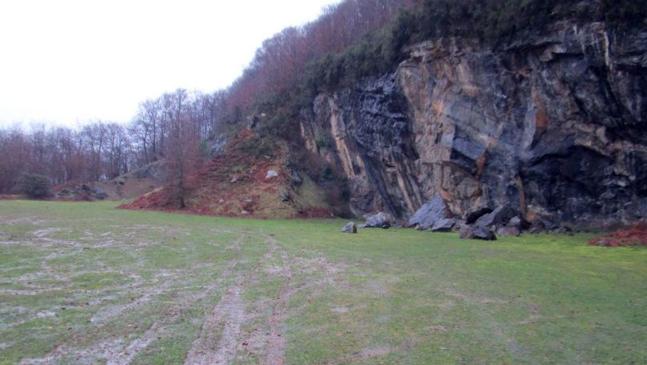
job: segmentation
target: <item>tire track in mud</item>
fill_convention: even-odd
[[[244,304],[241,297],[242,286],[240,282],[228,289],[225,295],[212,311],[210,315],[205,321],[201,330],[200,336],[194,341],[193,345],[186,358],[185,364],[197,365],[228,364],[234,359],[237,349],[241,326],[245,319]],[[224,323],[224,327],[219,337],[217,329]]]
[[[281,249],[280,255],[282,263],[280,274],[284,279],[283,284],[279,290],[272,313],[269,319],[270,334],[268,339],[264,364],[269,365],[283,365],[285,361],[285,349],[286,345],[285,330],[285,325],[284,323],[289,301],[291,294],[292,271],[290,267],[289,256],[285,250]],[[270,249],[273,253],[277,250],[279,245],[273,237],[268,236],[268,242],[270,245]]]
[[[169,311],[171,315],[167,316],[162,320],[156,321],[142,336],[135,339],[128,344],[125,348],[121,345],[121,349],[113,356],[111,356],[107,364],[114,365],[129,364],[143,350],[160,337],[166,333],[165,324],[174,322],[182,315],[184,309],[215,293],[220,287],[221,281],[232,275],[226,271],[222,275],[218,283],[207,287],[199,294],[187,297],[184,301]]]
[[[241,327],[246,321],[245,304],[242,299],[241,294],[255,272],[261,264],[261,259],[248,273],[239,275],[234,284],[229,288],[204,321],[199,335],[193,342],[192,347],[187,354],[184,365],[206,365],[229,364],[235,359],[240,342]],[[218,331],[222,327],[222,332]]]
[[[182,313],[182,309],[187,307],[215,293],[222,285],[223,281],[231,277],[236,267],[239,263],[238,259],[229,262],[226,268],[217,280],[200,293],[188,298],[188,303],[183,303],[179,311],[174,310],[171,317],[166,317],[165,320],[156,322],[145,332],[143,336],[134,340],[112,360],[108,361],[108,365],[114,365],[129,364],[135,357],[138,354],[158,338],[164,331],[164,324],[176,320]],[[240,254],[240,244],[247,236],[242,236],[234,243],[233,248]]]
[[[265,267],[265,272],[261,273],[256,271],[255,278],[260,274],[281,278],[280,287],[269,300],[260,300],[253,304],[256,309],[251,314],[252,319],[257,314],[265,312],[264,308],[271,307],[271,314],[264,319],[264,326],[259,326],[247,333],[243,346],[250,357],[249,360],[262,364],[271,365],[282,365],[286,363],[285,354],[287,343],[287,332],[286,321],[291,312],[288,311],[291,297],[298,292],[316,290],[329,285],[335,285],[338,274],[346,269],[341,266],[335,266],[321,256],[309,259],[301,257],[298,253],[292,256],[276,241],[273,235],[269,235],[266,239],[269,249],[263,260],[266,263],[276,262],[273,259],[278,258],[279,265]],[[310,276],[320,273],[324,274],[324,279],[315,279]],[[305,274],[310,279],[304,279],[294,275],[298,273]]]
[[[285,340],[284,322],[289,298],[292,273],[288,255],[270,235],[266,240],[268,251],[255,266],[228,289],[227,293],[215,307],[209,316],[205,320],[199,336],[195,341],[185,360],[185,365],[226,364],[232,363],[238,355],[238,351],[243,348],[250,342],[248,333],[243,334],[241,328],[252,319],[258,316],[257,310],[246,314],[246,307],[241,295],[245,290],[259,275],[263,264],[272,261],[279,250],[281,265],[280,270],[273,270],[268,274],[283,277],[283,282],[275,299],[271,300],[272,312],[267,320],[268,330],[266,336],[262,338],[264,350],[262,364],[280,365],[284,364]]]
[[[185,365],[204,365],[230,364],[235,358],[240,344],[241,328],[246,321],[245,304],[241,295],[252,276],[261,264],[261,258],[250,271],[244,274],[240,272],[233,285],[228,288],[223,296],[204,320],[199,335],[193,342],[184,362]],[[222,328],[222,332],[218,331]]]

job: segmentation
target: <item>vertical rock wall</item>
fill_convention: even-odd
[[[451,38],[418,44],[410,49],[410,57],[391,74],[365,81],[353,88],[318,96],[313,103],[313,118],[304,119],[301,124],[305,146],[333,164],[348,177],[351,194],[350,206],[355,214],[384,210],[404,219],[437,193],[444,198],[453,214],[460,217],[483,208],[509,205],[519,210],[530,221],[539,219],[557,224],[597,225],[632,220],[647,216],[647,31],[619,34],[609,31],[602,22],[580,26],[561,21],[544,34],[532,34],[496,47],[486,47],[472,40]]]

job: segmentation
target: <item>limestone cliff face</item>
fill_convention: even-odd
[[[530,34],[496,47],[486,47],[474,41],[462,39],[441,39],[416,45],[410,49],[410,57],[391,74],[363,82],[350,89],[319,95],[313,103],[312,116],[301,121],[301,132],[306,147],[331,162],[348,177],[352,209],[355,214],[384,210],[404,219],[436,194],[441,194],[455,216],[463,217],[476,210],[508,204],[516,208],[530,221],[539,219],[556,224],[578,223],[592,225],[647,217],[647,30],[620,34],[608,30],[603,22],[578,25],[562,22],[541,34]]]

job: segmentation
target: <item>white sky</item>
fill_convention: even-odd
[[[20,122],[27,124],[34,122],[73,126],[92,120],[127,122],[133,117],[140,102],[178,88],[209,92],[226,87],[238,77],[263,41],[288,26],[303,24],[317,17],[325,5],[335,3],[339,0],[36,0],[0,0],[0,127]]]

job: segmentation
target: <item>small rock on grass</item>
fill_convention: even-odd
[[[356,234],[357,232],[357,225],[353,222],[349,222],[343,227],[341,231],[344,233]]]

